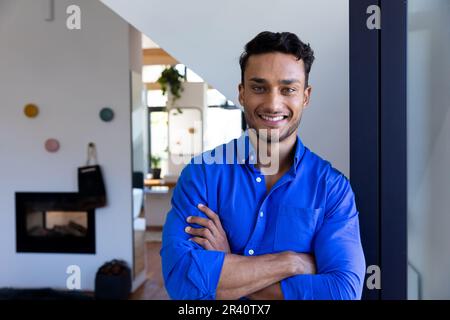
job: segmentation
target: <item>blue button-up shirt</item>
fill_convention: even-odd
[[[197,207],[201,202],[218,214],[227,236],[232,254],[252,256],[289,251],[314,254],[318,274],[292,276],[281,281],[281,288],[285,299],[360,299],[365,273],[365,262],[360,240],[358,214],[352,190],[347,178],[303,145],[301,139],[297,138],[293,165],[287,173],[279,179],[268,193],[264,176],[254,165],[251,160],[256,159],[254,150],[249,140],[247,131],[241,137],[192,159],[182,172],[173,194],[172,207],[167,216],[163,231],[163,239],[161,252],[163,273],[166,289],[172,299],[215,299],[216,291],[225,256],[224,252],[205,250],[200,245],[188,240],[191,236],[184,231],[188,215],[206,217]]]

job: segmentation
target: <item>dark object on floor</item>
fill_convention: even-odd
[[[0,291],[0,300],[93,300],[94,298],[81,292],[77,291],[58,291],[50,288],[34,289],[24,289],[2,288]]]
[[[95,298],[99,300],[126,300],[130,296],[132,284],[131,275],[131,270],[125,261],[119,260],[113,260],[101,266],[97,272],[95,282]]]

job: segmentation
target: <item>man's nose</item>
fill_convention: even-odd
[[[277,90],[273,90],[265,97],[267,97],[266,104],[267,111],[273,113],[281,112],[282,110],[283,103],[282,102],[282,97],[279,92],[275,91]]]

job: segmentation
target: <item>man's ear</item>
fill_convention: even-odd
[[[238,96],[239,102],[243,108],[244,105],[244,97],[243,99],[244,93],[244,89],[245,91],[243,84],[241,84],[243,83],[239,84],[238,88],[239,94]]]
[[[304,96],[303,107],[306,108],[309,104],[312,91],[312,86],[308,86],[304,91]]]

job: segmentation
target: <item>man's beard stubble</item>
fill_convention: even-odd
[[[258,140],[262,140],[267,142],[268,144],[272,143],[273,140],[278,143],[283,141],[289,137],[295,132],[297,131],[301,122],[301,115],[298,120],[291,125],[286,132],[286,133],[281,136],[277,137],[273,137],[273,131],[275,130],[280,131],[277,129],[264,129],[270,132],[268,135],[266,135],[262,133],[252,125],[252,122],[248,120],[248,117],[246,112],[244,112],[245,120],[246,118],[248,128],[249,128],[253,129],[256,133]]]

